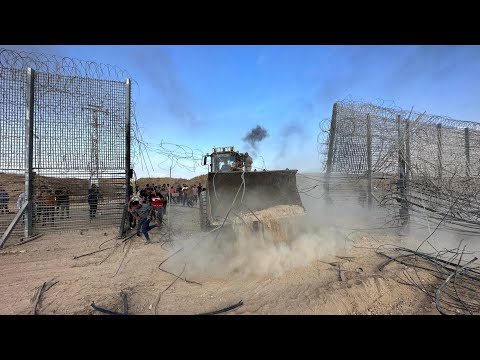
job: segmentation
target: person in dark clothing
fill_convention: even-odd
[[[183,192],[182,187],[180,184],[177,188],[178,198],[177,200],[179,205],[181,203],[183,202]]]
[[[8,204],[9,200],[9,195],[3,188],[1,189],[0,190],[0,211],[5,214],[9,214]]]
[[[89,213],[90,217],[90,219],[92,219],[96,217],[97,208],[98,206],[99,192],[98,186],[96,184],[92,184],[90,189],[88,191],[88,202],[90,209]]]
[[[70,217],[70,212],[69,214],[70,206],[70,192],[67,188],[63,187],[57,194],[56,192],[57,204],[57,217],[60,213],[62,218],[64,218],[65,213],[68,220]]]
[[[141,201],[145,201],[147,196],[147,193],[145,189],[141,189],[143,190],[140,190],[140,194],[139,194],[141,199],[143,200]]]

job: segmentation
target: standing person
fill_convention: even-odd
[[[183,192],[182,188],[183,189],[181,185],[178,185],[177,190],[178,196],[177,200],[179,205],[183,200]]]
[[[193,204],[197,204],[198,202],[198,187],[194,185],[192,186],[191,186],[193,197]]]
[[[55,213],[57,204],[57,200],[55,194],[51,189],[47,189],[42,195],[44,207],[43,212],[43,225],[46,226],[50,224],[54,225],[55,219]]]
[[[252,168],[253,160],[249,154],[247,153],[249,152],[245,152],[245,171],[250,172]]]
[[[147,190],[143,189],[141,191],[140,189],[139,195],[142,201],[145,201],[145,199],[147,195],[146,191]]]
[[[0,208],[1,212],[5,214],[9,214],[8,204],[9,200],[9,195],[5,190],[4,188],[0,188]]]
[[[36,223],[41,223],[44,215],[44,207],[43,196],[45,192],[45,188],[41,185],[40,187],[37,191],[34,197],[34,218]]]
[[[55,205],[55,215],[58,219],[59,216],[60,210],[60,205],[58,200],[60,195],[63,189],[59,188],[54,191],[55,198],[56,196],[57,201]]]
[[[202,193],[203,187],[200,182],[198,185],[198,195],[200,196],[201,191]]]
[[[133,213],[133,202],[137,202],[137,203],[141,204],[141,199],[138,195],[134,194],[130,199],[127,205],[127,210],[128,208],[129,214],[130,230],[134,229],[137,225],[137,230],[136,232],[137,236],[140,236],[140,225],[137,221],[136,218]]]
[[[17,206],[18,210],[20,210],[25,202],[25,194],[23,191],[19,196],[17,202]]]
[[[25,202],[25,194],[23,191],[19,196],[17,202],[17,206],[19,212]],[[24,223],[25,214],[23,214],[22,217],[22,223]]]
[[[182,192],[183,196],[182,197],[182,206],[185,206],[186,202],[187,202],[188,194],[187,195],[188,188],[185,183],[184,185],[183,183]]]
[[[174,190],[174,192],[172,194],[172,200],[174,204],[179,204],[180,202],[179,198],[179,194],[178,192]]]
[[[155,224],[150,226],[150,217],[153,211],[153,207],[149,204],[141,204],[136,200],[131,203],[132,207],[132,213],[137,221],[139,222],[139,227],[144,235],[147,242],[150,242],[150,238],[148,232],[158,226]]]
[[[193,188],[192,186],[187,187],[186,195],[187,193],[187,198],[186,203],[187,201],[187,206],[193,206]]]
[[[59,210],[60,215],[61,213],[62,220],[64,217],[68,219],[70,218],[70,212],[69,214],[70,206],[70,193],[68,189],[69,188],[64,187],[62,188],[61,188],[59,193],[57,196],[57,203]]]
[[[98,207],[99,191],[98,187],[96,184],[92,184],[90,189],[88,191],[88,198],[90,220],[96,217],[97,207]]]

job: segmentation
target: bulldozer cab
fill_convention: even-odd
[[[235,148],[231,146],[230,147],[214,148],[212,153],[204,157],[204,165],[207,165],[207,156],[211,158],[209,173],[225,172],[242,169],[243,165],[242,159],[242,155],[233,149]]]
[[[215,153],[211,155],[211,159],[212,159],[211,163],[212,167],[212,172],[221,172],[230,171],[234,165],[236,161],[236,157],[238,154],[234,152],[226,152],[224,153]]]

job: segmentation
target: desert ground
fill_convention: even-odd
[[[393,262],[380,272],[378,268],[386,259],[374,252],[377,247],[385,243],[405,244],[408,239],[384,232],[344,232],[338,236],[338,228],[313,239],[307,238],[301,239],[293,244],[268,250],[234,245],[230,249],[231,258],[222,255],[218,246],[212,247],[216,232],[206,233],[200,231],[198,208],[172,205],[169,209],[166,222],[162,227],[151,230],[152,243],[147,244],[131,230],[132,237],[125,241],[116,238],[119,229],[113,228],[106,230],[88,229],[62,233],[47,234],[37,239],[21,245],[7,245],[0,252],[0,314],[32,314],[36,303],[36,313],[40,315],[55,314],[101,314],[91,304],[116,312],[123,312],[121,292],[127,293],[129,314],[143,315],[166,314],[198,314],[215,311],[243,301],[243,305],[226,314],[438,314],[431,299],[420,291],[398,281],[402,272],[412,270]],[[35,294],[45,282],[46,284],[37,302]],[[78,257],[101,249],[108,249],[90,255]]]

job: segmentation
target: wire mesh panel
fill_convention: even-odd
[[[126,198],[126,170],[131,164],[126,164],[128,153],[126,148],[127,130],[126,123],[130,118],[126,101],[130,101],[129,88],[126,83],[127,73],[112,66],[41,54],[20,52],[0,49],[0,230],[3,234],[12,221],[17,205],[21,207],[22,195],[27,188],[28,180],[27,173],[32,173],[33,195],[32,208],[27,210],[33,219],[32,234],[61,230],[92,228],[103,228],[120,225]],[[33,156],[26,154],[27,143],[27,107],[33,111]],[[33,104],[30,108],[27,103],[29,90],[27,68],[33,68]],[[23,234],[24,226],[21,220],[11,234],[19,236]]]
[[[367,160],[367,119],[371,120],[372,181],[373,188],[372,192],[384,205],[421,212],[423,217],[442,221],[444,225],[464,231],[480,230],[480,188],[480,125],[474,122],[462,121],[440,116],[355,102],[340,102],[335,104],[331,129],[327,140],[333,139],[333,153],[325,162],[331,162],[331,175],[330,198],[352,196],[345,189],[345,184],[357,184],[351,190],[362,193],[363,189],[356,189],[363,179],[367,178],[368,167]]]
[[[480,130],[472,130],[470,129],[468,133],[468,143],[466,147],[468,150],[468,155],[469,165],[471,169],[470,173],[474,176],[480,177]]]
[[[119,225],[125,199],[125,147],[126,85],[122,82],[75,77],[43,73],[37,73],[35,83],[34,172],[35,215],[34,228],[39,232],[55,229],[87,228],[93,226]]]
[[[0,67],[0,234],[4,232],[10,224],[18,210],[17,204],[22,206],[22,195],[24,191],[25,147],[25,122],[26,100],[26,72],[22,70]],[[23,227],[17,226],[14,231],[13,235],[17,236],[23,234]]]

